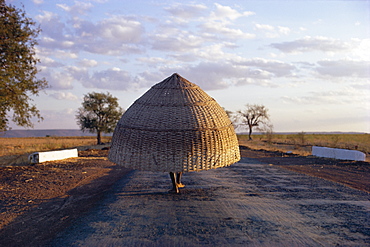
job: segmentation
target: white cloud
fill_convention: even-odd
[[[247,16],[254,15],[255,13],[250,11],[240,12],[228,6],[224,6],[220,4],[216,3],[215,2],[216,9],[215,11],[211,13],[210,17],[213,19],[218,20],[226,20],[224,19],[234,20],[243,16]]]
[[[232,26],[234,21],[239,18],[245,16],[249,16],[255,14],[252,12],[240,12],[228,6],[224,6],[217,3],[215,3],[216,11],[212,11],[209,16],[203,18],[199,24],[200,30],[200,35],[206,39],[207,36],[209,40],[224,40],[222,41],[229,40],[235,41],[237,39],[251,39],[255,38],[255,34],[245,32],[239,28],[235,28]]]
[[[56,90],[62,90],[73,89],[73,86],[74,78],[71,74],[67,73],[64,71],[58,71],[47,69],[45,69],[40,72],[40,76],[45,77],[50,87],[47,89]]]
[[[290,32],[291,31],[290,28],[281,26],[276,27],[278,28],[279,33],[286,35],[288,35]]]
[[[64,32],[66,28],[66,24],[62,22],[60,16],[54,13],[47,11],[43,11],[43,15],[37,15],[35,19],[37,20],[42,28],[42,36],[43,38],[40,43],[41,45],[43,41],[47,42],[47,38],[52,38],[48,40],[50,41],[51,40],[55,41],[56,40],[64,40]]]
[[[315,91],[308,92],[308,95],[304,96],[282,96],[281,98],[285,103],[289,103],[307,105],[342,105],[355,104],[357,103],[362,105],[367,98],[368,101],[369,97],[366,93],[352,88],[345,87],[334,91],[323,91],[313,92]]]
[[[218,43],[207,46],[204,46],[199,49],[194,51],[193,57],[203,59],[214,62],[214,61],[221,60],[232,60],[234,61],[242,59],[242,58],[237,55],[233,53],[228,53],[223,51],[224,48],[228,48],[230,45],[232,49],[233,48],[233,44],[228,42],[223,42],[225,43]]]
[[[261,30],[274,31],[275,29],[273,26],[265,24],[260,24],[256,23],[255,26],[256,29]]]
[[[63,52],[66,53],[70,53],[71,48],[73,48],[76,43],[73,41],[68,39],[71,39],[66,37],[55,38],[47,37],[43,36],[45,37],[41,37],[39,44],[40,43],[44,49],[56,50],[59,49]]]
[[[351,60],[348,59],[344,60],[322,60],[317,62],[319,66],[314,70],[319,74],[323,76],[336,77],[347,77],[366,78],[370,78],[370,61],[356,60]]]
[[[62,47],[66,48],[70,48],[74,46],[75,42],[67,40],[65,41],[64,41],[60,44],[62,44]]]
[[[193,4],[195,5],[189,4],[182,4],[176,3],[176,4],[170,7],[164,9],[167,11],[177,18],[185,19],[189,19],[202,16],[205,9],[206,11],[207,7],[205,5],[199,4]]]
[[[68,74],[73,77],[75,81],[78,81],[82,83],[86,83],[90,81],[90,77],[88,69],[85,67],[78,66],[80,67],[73,66],[69,66],[71,67],[67,67],[65,73]]]
[[[140,41],[143,29],[141,23],[135,20],[130,19],[123,16],[116,16],[112,18],[103,21],[97,25],[97,34],[102,38],[109,40],[113,40],[122,42],[127,43],[135,43]]]
[[[171,62],[174,63],[176,61],[178,63],[184,62],[185,63],[193,62],[198,60],[198,58],[194,55],[193,51],[192,53],[188,52],[190,53],[181,53],[169,54],[168,57],[169,57]],[[196,51],[195,49],[194,51]]]
[[[230,64],[215,63],[209,62],[204,62],[194,66],[179,68],[177,72],[181,75],[190,80],[196,82],[204,90],[215,90],[222,89],[226,88],[230,86],[230,81],[224,80],[232,77],[229,76],[235,76],[235,68]],[[169,75],[170,71],[167,72]]]
[[[292,76],[294,75],[294,72],[297,68],[293,65],[281,61],[275,60],[269,60],[261,58],[254,58],[250,59],[246,59],[237,63],[240,65],[242,65],[257,69],[266,71],[272,74],[277,77],[281,77]]]
[[[137,46],[141,40],[144,32],[144,29],[140,22],[124,16],[114,16],[114,17],[101,21],[96,24],[86,21],[80,22],[76,31],[79,33],[78,42],[78,48],[88,51],[92,53],[111,55],[116,55],[126,53],[141,53],[140,49]]]
[[[325,37],[317,36],[319,37],[312,37],[308,36],[294,41],[278,43],[271,43],[271,47],[275,48],[283,52],[290,53],[310,52],[315,51],[330,52],[347,51],[352,47],[350,43],[342,41],[338,39],[329,38]]]
[[[226,39],[235,42],[236,39],[254,39],[255,35],[233,27],[231,22],[238,18],[255,14],[251,12],[244,12],[238,11],[228,6],[225,6],[215,3],[215,10],[206,18],[204,13],[207,9],[206,5],[198,4],[177,4],[165,9],[167,11],[178,18],[183,18],[189,21],[193,18],[199,18],[192,20],[194,25],[197,29],[196,31],[183,29],[179,29],[178,26],[164,25],[155,28],[151,33],[147,33],[143,26],[144,24],[132,16],[131,17],[119,15],[109,17],[96,22],[89,20],[84,20],[78,17],[69,19],[70,24],[67,28],[59,15],[49,12],[45,12],[37,17],[44,30],[41,35],[40,44],[44,49],[64,51],[65,54],[71,53],[75,55],[85,51],[95,54],[113,56],[125,54],[140,54],[145,52],[145,47],[149,44],[156,50],[178,52],[186,52],[190,49],[195,49],[200,48],[207,42],[218,41],[222,39]],[[93,6],[89,3],[83,3],[77,2],[72,6],[65,4],[57,4],[59,8],[74,15],[81,15],[87,11]]]
[[[53,67],[57,68],[58,67],[62,67],[63,65],[62,63],[58,62],[53,59],[49,57],[40,56],[39,59],[40,57],[40,66],[45,67],[49,67],[47,68]]]
[[[349,56],[358,58],[364,60],[369,60],[370,56],[370,39],[352,39],[353,45],[353,46],[350,52]]]
[[[68,12],[73,16],[78,16],[83,15],[93,7],[93,6],[91,3],[85,2],[76,1],[74,6],[69,6],[66,4],[56,4],[56,6],[62,9],[67,12]]]
[[[70,92],[56,92],[58,93],[54,93],[50,95],[52,97],[59,100],[70,100],[74,101],[79,99],[78,98],[77,96]]]
[[[318,105],[337,104],[341,104],[345,103],[338,98],[337,98],[330,96],[316,95],[312,94],[314,95],[306,96],[282,96],[281,99],[282,99],[284,103],[289,103],[303,105]]]
[[[251,39],[255,38],[255,34],[250,33],[246,33],[239,29],[228,27],[229,23],[220,23],[213,21],[209,21],[201,25],[203,31],[209,33],[219,35],[221,35],[224,40],[246,39]]]
[[[176,71],[174,71],[164,72],[159,70],[159,71],[152,72],[150,71],[145,71],[138,74],[135,79],[134,79],[138,86],[139,87],[145,88],[150,87],[155,84],[161,81],[165,78],[166,78],[170,75]]]
[[[116,90],[126,90],[131,89],[134,85],[133,81],[129,72],[121,70],[117,70],[116,68],[111,68],[113,69],[101,70],[103,71],[94,72],[92,76],[87,79],[87,78],[80,82],[85,86],[85,87],[90,88],[109,89]]]
[[[270,79],[271,79],[271,74],[266,71],[260,70],[256,69],[258,70],[251,70],[250,73],[246,74],[246,77],[242,77],[237,80],[236,86],[251,85],[256,85],[264,87],[268,87],[272,88],[277,87],[277,84],[272,82]]]
[[[163,76],[177,72],[190,80],[198,82],[201,87],[206,90],[213,90],[224,89],[233,86],[239,86],[249,84],[264,86],[275,87],[279,85],[271,80],[275,77],[293,77],[297,68],[293,65],[276,60],[269,60],[260,58],[244,59],[234,54],[229,54],[222,51],[223,46],[219,44],[195,51],[193,57],[200,58],[202,62],[195,65],[185,65],[177,66],[176,63],[169,66],[157,66],[157,71],[141,73],[139,79],[139,86],[145,86],[144,82],[150,81],[155,82]],[[161,64],[162,60],[154,59],[150,60],[146,59],[144,61],[157,62]],[[209,62],[204,62],[206,58]]]
[[[56,57],[58,58],[65,59],[76,59],[78,58],[78,54],[73,52],[71,52],[67,50],[62,50],[56,49],[52,51],[50,51],[50,55],[51,54]]]
[[[52,90],[58,90],[73,89],[73,83],[79,82],[86,88],[110,89],[113,90],[127,90],[137,87],[136,83],[131,77],[130,73],[119,68],[115,67],[108,69],[104,70],[96,71],[91,74],[88,69],[88,67],[76,66],[68,66],[70,67],[65,67],[63,71],[59,72],[60,71],[47,72],[47,74],[41,73],[48,80]],[[66,94],[54,94],[53,97],[66,97],[69,95],[65,93]]]
[[[363,91],[364,90],[369,90],[370,92],[370,81],[363,83],[356,83],[350,86],[354,89]],[[368,92],[368,94],[370,98],[370,94]]]
[[[170,32],[159,32],[150,37],[150,43],[152,44],[152,48],[157,50],[168,51],[185,52],[190,50],[188,49],[200,48],[204,40],[199,37],[188,31],[182,30],[177,30],[177,32],[173,32],[170,30],[166,30]]]
[[[159,57],[140,57],[136,59],[139,62],[145,64],[150,67],[156,67],[162,64],[169,64],[173,63],[172,59],[170,60]]]
[[[282,35],[287,35],[291,32],[290,28],[281,26],[274,27],[274,26],[266,24],[263,24],[255,23],[254,26],[256,30],[263,32],[264,36],[268,38],[276,38]]]
[[[98,63],[96,60],[90,59],[92,60],[88,59],[83,59],[77,63],[79,64],[77,65],[84,67],[95,67],[99,64]]]
[[[59,49],[65,52],[79,53],[85,51],[98,54],[117,55],[127,53],[140,53],[141,51],[138,46],[142,39],[144,33],[144,29],[141,23],[130,17],[120,16],[114,16],[101,20],[96,23],[89,20],[82,20],[78,18],[73,18],[68,21],[72,24],[67,28],[61,17],[54,13],[44,11],[43,14],[36,17],[40,24],[43,31],[40,38],[40,45],[45,49],[55,50]],[[68,6],[61,4],[59,7],[72,11]]]
[[[202,89],[207,90],[214,90],[225,89],[229,87],[234,85],[238,86],[248,84],[253,84],[263,86],[275,86],[271,81],[273,74],[265,70],[256,68],[251,68],[247,66],[236,65],[229,62],[223,61],[216,62],[202,62],[196,65],[185,67],[176,68],[178,72],[186,78],[192,81],[196,81]],[[163,70],[164,74],[170,74],[174,70],[167,69]]]

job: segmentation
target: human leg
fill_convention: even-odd
[[[186,186],[181,182],[182,174],[184,172],[179,172],[177,173],[176,174],[176,181],[178,188],[182,188]]]
[[[179,193],[178,185],[176,180],[177,178],[177,174],[172,172],[168,173],[170,174],[170,176],[173,187],[171,190],[168,191],[171,193]]]

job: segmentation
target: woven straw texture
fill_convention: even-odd
[[[111,149],[108,157],[110,161],[129,168],[141,170],[171,172],[184,172],[205,170],[228,166],[240,160],[240,153],[237,138],[230,120],[225,112],[217,102],[196,85],[188,81],[176,73],[155,85],[131,105],[123,115],[116,127],[113,135]]]

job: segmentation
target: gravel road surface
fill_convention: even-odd
[[[98,205],[75,221],[73,225],[58,235],[49,245],[54,246],[225,246],[370,246],[370,197],[368,193],[346,187],[336,183],[286,170],[269,164],[262,164],[255,159],[243,158],[240,162],[229,167],[199,172],[185,173],[182,180],[185,185],[180,194],[170,194],[166,192],[171,188],[169,174],[163,173],[133,171],[120,180]]]

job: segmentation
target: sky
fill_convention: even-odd
[[[23,5],[28,16],[38,23],[42,30],[38,37],[37,56],[40,60],[38,77],[48,80],[49,87],[32,98],[45,120],[39,123],[35,122],[34,129],[79,129],[74,117],[86,94],[92,92],[108,92],[119,99],[120,106],[126,109],[153,85],[176,73],[199,86],[223,107],[230,111],[244,110],[246,104],[263,104],[268,110],[275,132],[353,131],[370,133],[370,1],[315,1],[293,0],[277,1],[221,0],[217,1],[199,0],[195,1],[153,0],[83,0],[79,1],[59,0],[6,0],[6,2],[19,7]],[[11,124],[12,129],[22,128]]]

